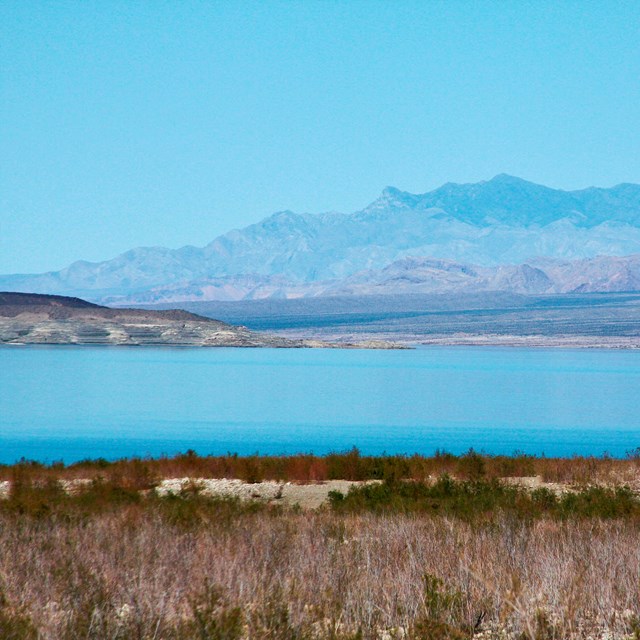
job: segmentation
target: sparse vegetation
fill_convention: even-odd
[[[304,640],[510,638],[517,640],[638,637],[640,606],[637,597],[640,560],[640,503],[632,484],[638,456],[623,460],[593,459],[551,460],[522,456],[511,459],[478,455],[368,458],[354,451],[322,458],[313,456],[200,458],[193,453],[157,460],[88,461],[68,466],[27,463],[3,467],[1,477],[12,482],[7,497],[0,501],[0,638],[15,640],[137,639]],[[379,479],[383,482],[356,486],[346,493],[332,493],[330,504],[317,511],[284,508],[276,503],[209,498],[187,488],[181,494],[158,498],[152,487],[163,477],[210,477],[223,474],[251,481],[263,479],[322,480],[326,478]],[[498,479],[500,475],[545,475],[557,481],[561,475],[572,479],[573,485],[560,491],[511,484]],[[85,479],[72,491],[64,491],[58,480]]]
[[[0,465],[0,480],[10,480],[17,474],[29,473],[30,477],[64,479],[99,477],[133,488],[149,488],[160,478],[184,477],[240,478],[248,482],[275,480],[305,483],[337,479],[353,480],[388,479],[428,480],[445,474],[460,479],[472,480],[538,476],[546,482],[581,484],[609,484],[638,483],[640,475],[640,449],[630,450],[625,458],[613,458],[605,454],[599,457],[545,458],[517,452],[510,456],[484,454],[471,450],[460,456],[441,451],[432,456],[400,455],[364,456],[355,448],[349,451],[321,456],[306,454],[283,456],[240,456],[232,453],[221,456],[200,456],[191,451],[171,457],[126,459],[113,461],[98,458],[65,465],[59,462],[48,465],[26,460],[13,465]]]
[[[613,519],[619,518],[640,520],[640,501],[628,487],[587,486],[557,495],[546,488],[528,490],[520,486],[508,485],[498,480],[455,480],[444,474],[433,483],[409,481],[400,481],[354,486],[347,495],[332,491],[329,497],[332,507],[337,511],[356,513],[368,512],[385,513],[417,513],[453,517],[473,522],[492,519],[498,514],[516,517],[522,520],[537,518],[551,518],[555,519],[578,518]]]

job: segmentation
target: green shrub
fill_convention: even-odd
[[[243,616],[240,608],[230,606],[225,602],[220,588],[205,582],[203,592],[194,598],[191,604],[193,619],[185,624],[180,630],[180,634],[185,634],[185,638],[197,638],[201,640],[238,640],[242,637],[243,625]]]
[[[471,448],[467,453],[459,458],[456,469],[457,475],[465,479],[472,480],[478,480],[486,476],[486,467],[485,460],[482,456],[478,454]]]
[[[426,573],[423,578],[423,595],[424,611],[415,623],[412,636],[417,640],[465,640],[471,637],[471,633],[463,627],[463,595],[460,591],[446,588],[442,580],[432,574]]]
[[[425,513],[457,517],[470,521],[475,521],[493,517],[497,512],[508,513],[525,520],[542,517],[549,517],[558,519],[575,518],[611,519],[615,518],[640,519],[640,503],[631,490],[626,487],[611,488],[603,487],[590,487],[566,493],[559,497],[548,489],[542,488],[532,491],[496,480],[455,480],[444,474],[433,484],[414,481],[401,481],[351,487],[347,496],[333,491],[330,496],[330,505],[335,511],[354,512],[370,511],[380,513],[394,512],[407,513]]]

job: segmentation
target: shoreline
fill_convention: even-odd
[[[474,348],[493,347],[534,349],[635,351],[640,349],[640,337],[613,337],[607,338],[584,336],[499,335],[491,334],[438,335],[427,338],[422,337],[418,338],[404,335],[368,334],[357,336],[350,334],[333,334],[329,335],[301,333],[296,331],[282,330],[267,334],[255,333],[270,338],[279,337],[285,340],[290,340],[291,344],[247,344],[219,344],[143,343],[44,341],[23,342],[17,341],[0,341],[0,347],[104,347],[154,349],[152,348],[193,349],[209,348],[216,349],[303,349],[352,350],[397,350],[402,351],[419,349],[423,347],[470,347]]]
[[[640,336],[609,336],[605,337],[580,335],[494,334],[472,333],[417,335],[388,332],[373,333],[365,332],[358,334],[350,332],[301,332],[294,330],[278,330],[271,333],[289,339],[298,339],[327,340],[337,343],[354,340],[357,335],[360,340],[377,340],[402,345],[406,348],[418,348],[422,346],[465,347],[516,347],[542,349],[546,348],[561,349],[582,349],[633,350],[640,349]]]

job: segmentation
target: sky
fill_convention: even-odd
[[[388,185],[419,194],[449,182],[476,182],[504,172],[554,187],[570,189],[640,181],[640,2],[504,1],[323,1],[253,2],[133,0],[0,1],[0,273],[25,273],[59,269],[78,259],[103,261],[135,246],[203,246],[223,232],[250,224],[276,211],[288,209],[299,212],[354,211],[365,207]]]

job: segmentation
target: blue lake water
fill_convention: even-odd
[[[277,453],[341,451],[356,445],[363,453],[431,453],[440,448],[459,454],[471,447],[491,453],[523,452],[548,455],[609,454],[620,456],[640,445],[640,351],[438,347],[405,351],[331,350],[94,348],[84,347],[0,347],[0,462],[12,462],[21,457],[47,461],[102,457],[171,454],[191,448],[200,453]]]

